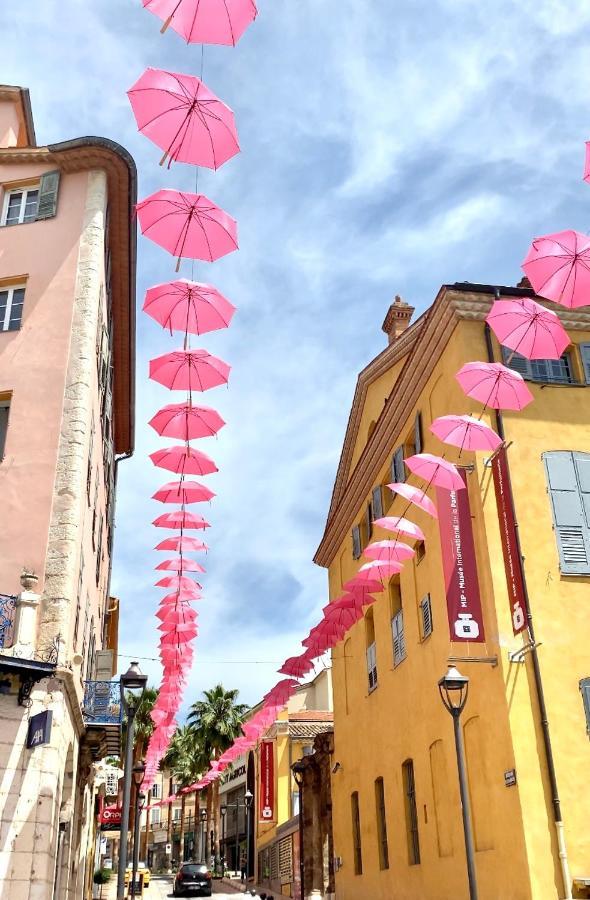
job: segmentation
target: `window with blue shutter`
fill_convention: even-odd
[[[404,450],[403,445],[396,449],[392,457],[391,472],[393,481],[398,483],[405,482],[406,479],[404,463]]]
[[[580,680],[579,685],[583,703],[586,721],[586,730],[588,735],[590,735],[590,678],[587,677]]]
[[[546,470],[552,509],[554,526],[559,554],[560,570],[563,574],[590,574],[590,454],[570,451],[551,451],[543,454]]]
[[[565,353],[558,359],[543,359],[529,360],[517,353],[502,347],[503,362],[510,368],[518,372],[525,378],[534,381],[545,383],[569,384],[575,382],[570,352]]]

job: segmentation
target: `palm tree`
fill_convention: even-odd
[[[211,689],[203,692],[205,700],[198,700],[191,707],[186,721],[194,728],[207,760],[214,760],[229,748],[233,742],[241,733],[241,727],[244,716],[249,709],[247,705],[236,703],[240,691],[236,689],[226,691],[220,683]],[[215,855],[219,855],[217,828],[219,800],[219,786],[216,779],[207,789],[207,820],[213,823]]]
[[[151,718],[151,712],[158,696],[158,689],[153,687],[146,687],[135,713],[134,722],[133,765],[137,764],[144,756],[150,738],[154,728],[154,724]],[[137,788],[132,780],[132,789],[129,825],[130,833],[133,834],[135,819],[135,799]],[[122,759],[125,759],[127,735],[127,717],[125,716],[122,725]],[[133,704],[136,699],[133,695],[129,694],[127,699]],[[147,823],[145,837],[147,843]]]
[[[196,781],[207,767],[209,761],[203,754],[203,749],[197,739],[194,729],[189,724],[178,728],[173,737],[166,753],[162,760],[161,766],[170,770],[175,782],[181,789],[187,787]],[[185,819],[185,811],[187,794],[181,794],[181,809],[180,852],[182,858],[184,851]],[[197,818],[198,800],[195,806],[195,838],[197,831]]]

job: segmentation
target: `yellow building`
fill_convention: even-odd
[[[298,790],[290,768],[293,763],[312,751],[315,736],[333,729],[331,669],[322,669],[315,678],[298,689],[272,725],[260,739],[253,754],[255,781],[253,816],[255,823],[255,847],[251,847],[255,868],[251,866],[257,883],[281,896],[298,896],[296,887],[299,877],[298,809]],[[264,787],[267,778],[263,772],[265,751],[271,757],[271,796],[270,803],[265,810]]]
[[[492,472],[485,454],[462,452],[441,444],[428,429],[435,417],[451,413],[479,415],[482,405],[465,397],[454,376],[466,361],[503,358],[502,350],[484,326],[495,288],[463,283],[442,287],[432,307],[410,326],[411,308],[397,298],[383,323],[390,345],[360,373],[341,456],[325,532],[315,559],[329,570],[330,598],[335,599],[364,560],[358,556],[369,541],[393,536],[373,525],[379,514],[406,515],[423,529],[426,540],[333,653],[335,747],[332,786],[336,894],[339,900],[447,900],[469,896],[452,721],[439,699],[437,684],[451,660],[470,680],[469,698],[461,719],[467,759],[480,900],[540,900],[590,896],[583,884],[590,876],[590,746],[587,733],[590,723],[590,593],[590,310],[566,310],[553,304],[572,341],[560,362],[530,364],[516,356],[506,361],[526,376],[535,401],[522,411],[502,415],[508,458],[537,647],[532,650],[527,629],[515,637]],[[400,459],[420,450],[441,455],[465,467],[485,643],[450,641],[438,521],[392,493],[384,485],[408,478]],[[538,696],[542,683],[555,776],[552,785]],[[500,288],[501,296],[533,296],[531,289]],[[483,421],[498,428],[494,411],[485,411]],[[563,820],[561,859],[555,818]],[[556,814],[552,798],[556,787],[561,802]]]

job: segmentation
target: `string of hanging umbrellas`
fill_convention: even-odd
[[[152,498],[175,508],[156,517],[153,525],[171,531],[154,549],[171,554],[155,567],[161,576],[155,586],[165,590],[157,611],[162,678],[152,714],[154,729],[146,753],[145,787],[152,785],[162,758],[177,727],[176,718],[194,656],[194,641],[198,634],[196,602],[202,599],[202,586],[190,576],[206,573],[203,565],[186,554],[207,552],[209,546],[189,533],[210,528],[204,517],[188,510],[188,505],[212,500],[215,492],[191,476],[208,476],[218,471],[215,462],[192,442],[216,435],[226,423],[215,409],[194,402],[193,396],[228,383],[230,366],[204,349],[191,349],[190,337],[229,327],[236,307],[212,285],[181,278],[148,289],[142,309],[172,336],[175,331],[184,335],[182,347],[150,360],[149,377],[170,390],[185,392],[185,400],[163,406],[148,422],[161,437],[176,439],[179,443],[156,450],[149,456],[154,465],[180,477],[162,486]],[[216,170],[240,151],[233,111],[206,86],[201,77],[148,68],[127,93],[139,130],[163,151],[159,165],[181,162]],[[238,249],[237,222],[226,212],[195,188],[195,192],[161,189],[137,204],[136,212],[142,233],[174,256],[178,273],[183,259],[212,262]],[[253,0],[142,0],[143,6],[162,20],[162,33],[169,27],[192,44],[221,44],[234,46],[258,13]]]
[[[284,676],[265,696],[259,710],[242,727],[243,733],[198,782],[183,790],[187,792],[204,789],[243,753],[252,748],[299,686],[299,680],[313,670],[315,661],[345,638],[349,630],[364,617],[364,610],[377,599],[374,595],[383,591],[387,580],[401,571],[405,562],[415,556],[415,547],[410,544],[426,540],[422,528],[405,516],[413,505],[433,518],[438,518],[437,505],[426,495],[430,486],[452,491],[465,489],[466,484],[457,466],[440,455],[418,453],[404,460],[409,472],[423,481],[419,487],[396,481],[387,487],[408,502],[402,515],[380,517],[373,524],[395,535],[395,539],[371,542],[364,550],[365,561],[353,578],[343,585],[343,593],[323,608],[321,620],[302,641],[303,653],[285,660],[278,672]],[[466,395],[484,405],[479,417],[468,415],[445,415],[434,420],[429,430],[443,442],[465,451],[495,452],[502,444],[502,438],[481,419],[487,409],[522,411],[534,397],[521,374],[499,362],[475,361],[464,364],[455,377]],[[590,305],[590,237],[570,230],[537,238],[532,243],[522,267],[537,295],[567,308],[575,308]],[[529,298],[496,299],[486,320],[501,346],[512,352],[507,362],[516,354],[529,360],[559,360],[569,343],[569,338],[556,313]],[[590,145],[588,141],[584,179],[590,183]],[[156,804],[172,802],[170,796]]]

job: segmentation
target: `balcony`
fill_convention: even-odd
[[[84,686],[84,700],[82,710],[86,731],[85,741],[95,759],[100,759],[108,755],[119,756],[121,746],[121,727],[123,715],[123,708],[121,703],[119,681],[85,681]]]

